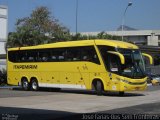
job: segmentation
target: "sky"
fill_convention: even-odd
[[[128,7],[125,17],[125,22],[124,24],[128,26],[136,29],[145,30],[151,30],[149,29],[155,30],[159,29],[160,31],[160,0],[78,0],[78,14],[77,28],[78,32],[95,32],[108,31],[117,30],[118,27],[122,24],[122,20],[125,9],[130,1],[131,2],[133,3],[132,6]],[[17,19],[30,16],[30,15],[34,9],[35,9],[39,6],[44,6],[48,7],[54,17],[60,21],[60,23],[69,28],[71,32],[75,32],[76,30],[76,0],[0,0],[0,5],[7,5],[8,7],[8,31],[10,32],[15,31],[16,26],[15,25]]]

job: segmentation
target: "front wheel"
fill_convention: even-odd
[[[103,85],[101,81],[97,81],[96,87],[97,95],[100,96],[103,94]]]
[[[38,81],[35,79],[31,81],[31,90],[36,91],[39,89]]]

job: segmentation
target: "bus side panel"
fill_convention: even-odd
[[[57,69],[59,72],[60,83],[60,87],[65,88],[74,88],[83,89],[87,88],[85,86],[84,80],[89,80],[89,74],[86,74],[82,73],[81,67],[80,69],[79,66],[81,66],[82,62],[64,62],[58,65],[55,65]]]
[[[105,68],[101,65],[90,62],[85,62],[85,63],[80,66],[79,67],[83,78],[85,75],[87,79],[84,79],[84,82],[86,86],[86,89],[92,89],[92,84],[93,80],[99,80],[97,79],[101,80],[106,90],[106,81],[108,80],[106,74]]]
[[[19,81],[19,74],[18,76],[17,72],[12,71],[8,71],[7,75],[8,73],[7,77],[8,75],[7,79],[7,83],[10,85],[18,85]]]
[[[18,85],[19,81],[19,76],[20,78],[19,72],[18,72],[13,69],[13,64],[15,63],[8,62],[7,65],[7,83],[10,85]]]

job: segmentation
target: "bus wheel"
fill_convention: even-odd
[[[22,86],[23,90],[27,90],[25,91],[29,90],[29,84],[27,78],[22,78]]]
[[[31,82],[31,90],[36,91],[39,89],[38,81],[35,79],[34,78]]]
[[[101,81],[97,81],[96,87],[97,95],[100,96],[102,95],[103,91],[103,85]]]
[[[124,91],[120,91],[119,94],[119,96],[124,96]]]

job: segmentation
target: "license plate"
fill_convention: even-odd
[[[141,88],[139,87],[135,87],[135,90],[139,90]]]

